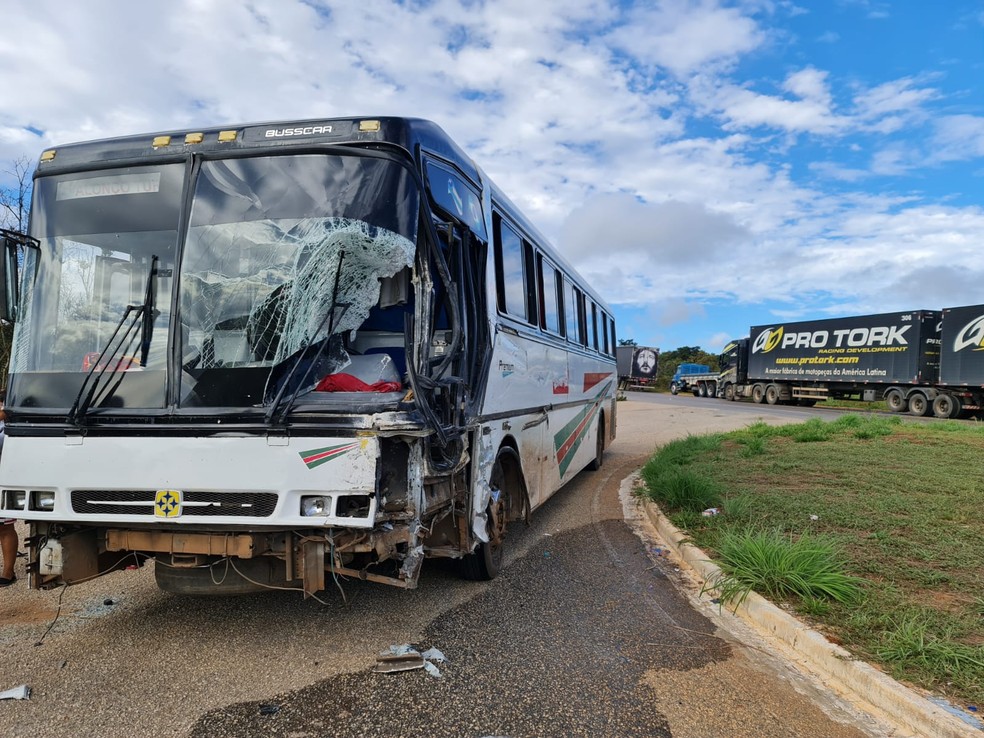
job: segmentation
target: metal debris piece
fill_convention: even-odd
[[[377,655],[377,662],[374,668],[375,673],[393,673],[424,668],[425,661],[418,651],[407,644],[397,646],[393,646]]]
[[[447,658],[445,656],[439,649],[432,647],[423,653],[422,656],[425,660],[435,662],[441,662],[439,663],[447,662]]]
[[[17,687],[0,692],[0,700],[12,699],[29,700],[31,689],[28,685],[24,684]]]

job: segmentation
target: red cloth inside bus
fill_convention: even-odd
[[[403,388],[399,382],[381,381],[369,384],[350,374],[344,373],[326,375],[315,387],[315,391],[328,392],[398,392]]]

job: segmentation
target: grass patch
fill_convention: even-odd
[[[776,601],[785,601],[792,597],[810,603],[829,600],[849,604],[857,601],[861,594],[861,579],[844,573],[844,560],[837,545],[830,539],[809,533],[794,537],[777,529],[763,530],[752,528],[726,529],[717,542],[717,562],[723,574],[711,583],[720,593],[723,600],[736,608],[754,590]]]
[[[733,433],[683,439],[662,449],[642,470],[646,494],[663,506],[672,521],[721,566],[731,603],[750,589],[790,605],[859,656],[879,664],[898,678],[942,693],[957,704],[984,704],[984,607],[979,574],[984,552],[979,513],[984,496],[984,425],[947,421],[909,423],[896,416],[850,414],[826,423],[818,419],[801,424],[775,427],[760,422]],[[705,518],[700,511],[717,506],[721,514]],[[806,586],[814,573],[820,586]]]

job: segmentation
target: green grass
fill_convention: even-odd
[[[717,583],[726,602],[736,603],[751,589],[793,608],[859,656],[876,663],[897,678],[943,694],[957,704],[984,704],[984,606],[980,573],[984,556],[981,509],[984,504],[984,425],[953,422],[905,423],[897,416],[851,414],[827,423],[815,419],[799,425],[771,426],[760,422],[733,433],[683,439],[665,446],[643,468],[646,494],[658,502],[674,523],[721,566],[725,579]],[[721,513],[707,518],[700,514],[707,507],[718,507]]]

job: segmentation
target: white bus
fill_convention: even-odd
[[[457,145],[433,122],[402,118],[345,118],[160,133],[61,146],[42,152],[35,176],[29,236],[5,235],[0,308],[15,324],[7,397],[6,446],[0,460],[0,516],[29,520],[29,572],[34,589],[79,582],[125,566],[154,560],[158,586],[179,593],[235,593],[273,586],[298,589],[308,596],[345,577],[413,588],[425,557],[455,557],[468,578],[491,579],[499,570],[507,527],[526,517],[585,467],[598,468],[615,432],[615,326],[610,309]]]

